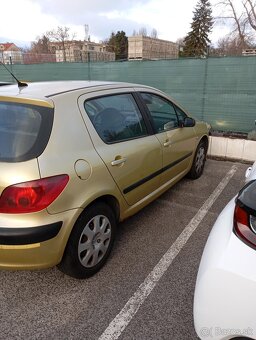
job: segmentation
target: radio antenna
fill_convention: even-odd
[[[13,73],[6,67],[4,63],[0,61],[0,63],[12,76],[16,81],[18,85],[19,88],[28,86],[28,84],[24,82],[19,81]]]

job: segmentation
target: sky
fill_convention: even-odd
[[[145,27],[149,36],[153,28],[157,29],[158,38],[173,41],[183,37],[189,32],[194,10],[197,0],[13,0],[9,1],[2,1],[1,6],[0,35],[0,42],[13,42],[22,47],[30,47],[30,43],[47,31],[55,29],[59,26],[65,26],[70,27],[70,32],[76,34],[75,38],[78,40],[83,40],[85,36],[84,24],[89,25],[89,34],[92,41],[98,42],[107,39],[111,33],[120,30],[125,31],[127,36],[131,36],[134,30],[138,31],[141,27]],[[228,31],[227,27],[215,25],[211,37],[212,42],[216,43],[219,38],[225,35]],[[219,9],[213,6],[213,14],[217,13]],[[213,5],[218,0],[211,0]]]

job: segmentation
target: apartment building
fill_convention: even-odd
[[[149,37],[147,36],[140,35],[136,36],[128,37],[128,60],[148,60],[171,59],[177,59],[179,55],[179,45],[170,41],[154,38]]]
[[[249,48],[251,49],[246,49],[242,51],[242,55],[245,56],[256,56],[256,48]]]
[[[86,41],[65,41],[63,49],[63,43],[59,42],[51,42],[50,47],[52,51],[55,51],[56,57],[57,62],[78,62],[99,61],[115,61],[115,53],[106,51],[106,45],[99,43],[92,42]]]

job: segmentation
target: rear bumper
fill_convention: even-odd
[[[81,209],[75,209],[51,215],[44,211],[32,214],[12,215],[2,214],[0,217],[0,269],[10,269],[15,270],[22,269],[37,269],[53,267],[61,261],[69,236],[74,224],[81,212]],[[40,222],[44,222],[42,225]]]
[[[32,244],[49,240],[55,237],[59,232],[63,223],[64,222],[57,222],[46,225],[27,228],[14,228],[0,227],[0,245],[17,245]]]

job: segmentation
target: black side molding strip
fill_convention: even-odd
[[[162,172],[164,172],[168,170],[181,162],[189,157],[193,154],[191,151],[190,153],[175,161],[166,166],[162,169]]]
[[[46,225],[34,227],[21,228],[5,227],[0,227],[0,245],[23,245],[43,242],[53,238],[58,234],[62,226],[63,222],[58,222]]]
[[[193,153],[191,152],[181,158],[169,164],[163,168],[142,179],[128,187],[123,190],[123,193],[126,194],[130,192],[141,185],[152,179],[157,176],[173,167],[181,162],[192,155]]]

